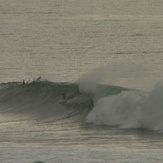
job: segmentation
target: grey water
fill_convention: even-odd
[[[160,0],[126,1],[116,0],[85,0],[81,1],[75,0],[63,1],[53,0],[30,0],[26,1],[22,0],[0,0],[0,121],[0,163],[32,163],[39,161],[46,163],[61,162],[88,163],[103,162],[129,162],[133,163],[162,162],[163,140],[162,102],[163,94],[162,74],[163,70],[163,2]],[[67,98],[67,102],[61,101],[61,95],[66,92]],[[30,82],[23,86],[22,83],[23,79]],[[103,90],[99,85],[108,85]],[[41,81],[37,83],[36,80],[41,75]],[[126,88],[130,90],[123,92]]]

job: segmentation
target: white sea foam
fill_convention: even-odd
[[[110,96],[102,98],[98,100],[93,109],[88,115],[86,118],[86,122],[101,125],[118,125],[122,128],[147,128],[152,130],[163,131],[163,118],[162,120],[163,114],[163,81],[159,81],[150,91],[146,92],[132,91],[124,91],[117,95]]]

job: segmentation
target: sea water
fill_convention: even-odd
[[[27,0],[0,0],[0,103],[0,163],[32,163],[36,162],[49,163],[59,162],[81,163],[100,163],[112,162],[117,163],[121,162],[140,163],[148,163],[163,162],[163,119],[163,82],[162,78],[163,66],[163,49],[162,45],[163,41],[163,4],[161,0],[126,1],[116,0],[85,0],[81,1],[75,0],[63,1],[51,0]],[[25,85],[21,83],[25,79]]]

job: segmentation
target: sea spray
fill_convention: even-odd
[[[106,81],[110,83],[114,83],[117,78],[116,73],[115,74],[112,70],[114,69],[114,71],[116,66],[117,68],[117,64],[113,65],[109,65],[97,68],[87,74],[83,75],[77,82],[78,86],[79,86],[79,90],[81,93],[85,93],[91,95],[94,101],[94,104],[100,98],[107,95],[107,94],[111,95],[112,94],[116,94],[121,92],[124,88],[116,86],[106,84],[102,84]],[[109,92],[107,91],[108,89],[109,91]]]

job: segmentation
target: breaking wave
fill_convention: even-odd
[[[86,122],[88,123],[92,123],[98,125],[117,125],[121,127],[122,128],[145,128],[157,131],[163,131],[163,82],[161,81],[156,84],[150,91],[146,92],[139,91],[135,90],[124,91],[120,93],[117,95],[115,95],[104,97],[98,100],[91,112],[90,112],[86,118]]]
[[[0,115],[7,115],[19,117],[29,119],[37,119],[52,122],[50,121],[64,120],[68,118],[75,118],[76,121],[79,120],[82,122],[91,123],[95,125],[115,125],[121,128],[145,128],[158,131],[163,131],[163,86],[163,82],[157,83],[151,90],[146,92],[144,91],[134,90],[112,85],[104,85],[88,83],[80,84],[82,83],[58,83],[52,82],[45,80],[38,82],[32,82],[24,85],[20,82],[0,83]]]

